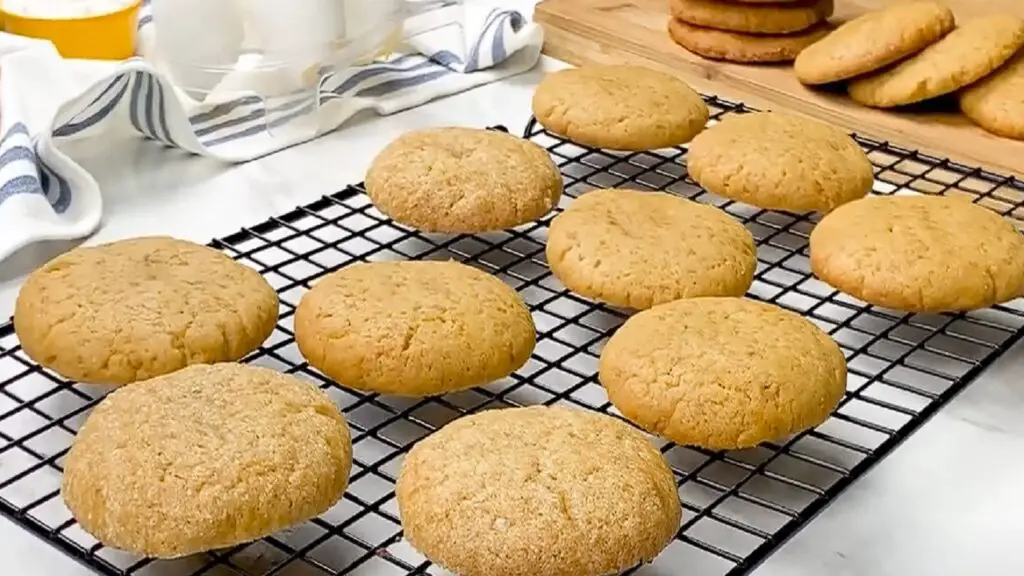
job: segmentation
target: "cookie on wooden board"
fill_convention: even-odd
[[[748,449],[766,441],[779,440],[823,423],[842,398],[846,388],[846,363],[843,353],[831,337],[804,317],[772,305],[743,298],[697,298],[668,303],[634,315],[615,333],[602,350],[598,375],[613,404],[629,419],[650,432],[681,444],[717,450]]]
[[[933,44],[955,28],[954,12],[942,4],[928,1],[917,1],[892,6],[866,13],[843,24],[826,37],[803,50],[794,62],[794,72],[801,83],[808,85],[819,85],[845,80],[875,71],[918,52]]]
[[[987,131],[1003,137],[1024,140],[1024,52],[1020,52],[1009,62],[984,79],[963,89],[959,94],[959,106],[964,115]]]
[[[824,123],[793,114],[777,112],[756,112],[729,115],[694,139],[685,160],[690,176],[705,189],[720,196],[762,208],[795,212],[818,211],[826,212],[869,193],[873,184],[873,168],[866,155],[853,139],[840,130]]]
[[[309,382],[262,367],[225,363],[193,366],[113,391],[92,411],[74,441],[65,463],[61,493],[66,504],[81,527],[105,545],[145,557],[172,558],[248,543],[324,513],[341,498],[348,481],[352,460],[351,434],[339,410],[325,393]]]
[[[806,47],[828,34],[830,28],[824,23],[815,24],[806,30],[787,35],[747,34],[695,26],[674,18],[669,21],[669,34],[676,43],[693,53],[708,59],[719,60],[741,63],[771,63],[792,61]]]
[[[912,104],[954,92],[985,77],[1010,59],[1024,44],[1024,18],[1009,14],[997,14],[978,18],[963,23],[942,38],[919,53],[893,66],[867,76],[853,80],[848,86],[848,93],[853,100],[863,105],[884,108]]]
[[[303,296],[295,313],[295,337],[300,352],[312,366],[344,386],[358,390],[403,396],[433,396],[474,387],[508,376],[527,361],[535,346],[535,330],[530,312],[514,290],[493,275],[454,261],[400,261],[352,264],[325,277]]]
[[[560,172],[546,151],[535,143],[499,131],[454,127],[444,127],[411,131],[401,136],[382,150],[373,161],[366,175],[366,191],[375,207],[397,222],[423,231],[439,233],[476,233],[512,228],[541,218],[557,205],[563,191],[563,182]]]
[[[657,149],[680,145],[689,141],[703,129],[709,118],[709,110],[700,96],[682,80],[664,73],[637,66],[589,66],[583,68],[563,70],[548,75],[538,86],[532,99],[532,109],[537,121],[549,131],[582,145],[613,150],[633,151]]]
[[[803,0],[781,4],[745,3],[730,3],[713,0],[671,0],[670,8],[672,17],[693,25],[737,32],[759,34],[783,34],[796,32],[807,29],[831,16],[834,8],[834,0]]]
[[[551,222],[546,248],[547,261],[554,275],[570,290],[585,297],[623,308],[643,309],[675,299],[714,295],[742,295],[750,288],[756,267],[756,249],[752,235],[744,226],[720,209],[666,193],[616,189],[588,191]]]
[[[873,196],[845,205],[823,218],[812,231],[809,242],[811,269],[818,278],[839,290],[870,304],[906,312],[951,312],[978,309],[1014,299],[1024,293],[1024,238],[1010,221],[990,210],[962,199],[922,195],[918,196]]]
[[[278,317],[279,301],[274,289],[255,270],[236,262],[219,250],[168,237],[143,237],[76,249],[55,258],[30,275],[18,295],[14,315],[15,328],[24,352],[33,360],[67,378],[91,384],[122,385],[175,371],[191,364],[239,360],[258,347],[271,335]]]
[[[620,573],[654,558],[670,543],[678,529],[682,513],[674,477],[663,456],[641,432],[612,416],[570,408],[537,406],[491,410],[460,418],[415,445],[403,462],[395,490],[405,538],[430,560],[462,576],[600,576]]]

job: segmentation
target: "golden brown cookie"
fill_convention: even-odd
[[[934,2],[921,1],[899,4],[869,12],[842,25],[826,37],[803,50],[794,62],[794,71],[799,81],[809,86],[841,81],[875,71],[918,52],[942,38],[956,26],[953,12],[947,7]]]
[[[1008,220],[985,208],[961,199],[924,195],[870,197],[845,205],[821,220],[810,236],[810,262],[813,273],[826,283],[867,303],[896,310],[912,312],[949,312],[979,309],[1016,298],[1024,292],[1024,238]]]
[[[807,29],[831,16],[834,8],[833,0],[803,0],[778,4],[750,3],[731,3],[712,0],[670,0],[671,15],[675,18],[693,25],[730,31],[757,34],[783,34],[796,32]]]
[[[1011,14],[998,14],[974,19],[964,23],[941,39],[914,56],[878,73],[854,80],[848,86],[849,95],[854,101],[867,106],[885,108],[915,103],[950,93],[983,78],[1011,58],[1024,44],[1024,19]]]
[[[1004,137],[1024,140],[1024,51],[1008,63],[989,76],[961,91],[959,95],[960,109],[969,119],[989,132]]]
[[[824,23],[820,23],[800,32],[783,35],[754,35],[694,26],[674,18],[669,21],[669,34],[674,41],[684,48],[704,58],[743,63],[767,63],[792,61],[807,46],[828,34],[830,28]]]
[[[121,385],[171,372],[191,364],[238,360],[260,346],[271,335],[278,317],[278,297],[269,284],[256,272],[214,249],[169,237],[146,237],[75,249],[52,260],[29,276],[18,295],[14,316],[15,328],[23,349],[31,359],[69,379],[96,384]]]
[[[352,462],[351,436],[340,411],[324,393],[306,381],[265,368],[227,363],[212,365],[194,365],[177,372],[127,386],[112,393],[94,409],[76,437],[65,464],[62,488],[63,500],[81,527],[108,546],[146,557],[173,558],[249,542],[310,519],[328,510],[344,493]]]
[[[715,450],[749,448],[766,441],[779,440],[823,423],[844,395],[846,384],[846,363],[842,351],[832,339],[810,321],[776,306],[740,298],[700,298],[673,302],[633,315],[611,338],[600,355],[599,378],[614,405],[629,419],[651,432],[683,445],[692,445]]]
[[[673,474],[664,459],[641,432],[614,417],[570,408],[537,406],[486,411],[458,419],[415,445],[404,461],[395,489],[405,538],[430,560],[462,576],[598,576],[618,573],[653,559],[672,541],[681,521],[681,508]]]
[[[704,127],[709,117],[708,108],[699,95],[684,82],[668,74],[633,66],[593,66],[555,72],[547,76],[536,89],[532,103],[533,113],[539,123],[551,132],[586,146],[616,150],[648,150],[685,144]]]
[[[588,191],[551,222],[546,247],[547,261],[554,275],[570,290],[583,296],[618,307],[641,309],[681,298],[715,295],[743,295],[751,285],[756,266],[756,249],[752,235],[745,227],[720,209],[666,193],[616,189]]]
[[[693,179],[709,191],[720,196],[762,208],[795,212],[829,211],[842,204],[866,196],[873,186],[873,170],[870,161],[855,141],[840,130],[818,121],[787,113],[772,112],[730,115],[698,136],[690,145],[686,160],[688,172]]]
[[[511,228],[539,219],[557,205],[563,190],[562,177],[557,167],[543,148],[534,143],[506,133],[489,130],[450,127],[410,131],[384,148],[373,161],[366,175],[366,191],[375,207],[398,223],[424,231],[440,233],[475,233]]]
[[[352,389],[404,396],[432,396],[479,386],[510,375],[527,361],[535,345],[535,331],[531,314],[514,289],[488,273],[458,262],[402,261],[350,265],[321,279],[301,300],[295,315],[295,337],[300,351],[311,365],[342,385]]]

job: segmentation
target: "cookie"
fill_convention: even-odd
[[[644,562],[649,562],[671,542],[681,522],[681,507],[673,474],[664,459],[641,432],[613,417],[572,408],[536,406],[485,411],[458,419],[415,445],[403,462],[395,490],[405,539],[430,560],[461,576],[599,576],[617,574]]]
[[[526,363],[535,345],[535,330],[531,314],[516,292],[496,277],[459,262],[401,261],[350,265],[323,278],[303,296],[295,314],[295,336],[300,352],[313,367],[342,385],[357,390],[412,397],[431,396],[470,388],[504,378]]]
[[[669,34],[676,43],[693,53],[709,59],[743,63],[764,63],[792,61],[807,46],[828,34],[830,28],[824,23],[814,25],[805,31],[784,35],[759,35],[739,33],[694,26],[674,18],[669,21]]]
[[[588,191],[551,222],[546,247],[547,260],[552,272],[569,290],[588,298],[623,308],[643,309],[676,299],[715,295],[743,295],[751,285],[756,267],[756,249],[752,235],[745,227],[720,209],[666,193],[616,189]]]
[[[972,121],[987,131],[1003,137],[1024,140],[1024,52],[1021,53],[990,76],[964,89],[959,95],[960,110]]]
[[[648,431],[682,445],[692,445],[714,450],[748,449],[766,441],[777,441],[825,422],[844,395],[847,375],[844,354],[831,338],[807,319],[775,306],[743,298],[700,298],[676,301],[644,311],[628,319],[606,344],[599,361],[599,377],[613,404],[626,417]]]
[[[884,108],[910,104],[951,93],[988,75],[1012,57],[1024,44],[1024,19],[1010,14],[1000,14],[977,18],[962,24],[940,40],[914,56],[878,73],[854,80],[848,86],[848,93],[853,100],[865,106]]]
[[[398,223],[427,232],[442,233],[476,233],[511,228],[539,219],[557,205],[563,190],[562,176],[546,150],[534,143],[506,133],[490,130],[448,127],[410,131],[384,148],[373,161],[366,175],[366,191],[375,207]]]
[[[634,151],[657,149],[685,144],[703,129],[709,118],[708,108],[699,95],[684,82],[668,74],[633,66],[594,66],[560,71],[548,75],[536,89],[532,102],[533,113],[538,122],[548,131],[585,146],[615,150]]]
[[[177,372],[127,386],[110,394],[93,410],[73,442],[65,464],[61,493],[67,506],[82,528],[107,546],[145,557],[173,558],[247,543],[310,519],[330,509],[341,497],[347,485],[352,459],[350,433],[340,411],[315,385],[266,368],[227,363],[191,366]]]
[[[169,237],[144,237],[71,250],[47,263],[29,276],[18,295],[14,315],[15,329],[24,352],[36,362],[66,378],[92,384],[122,385],[178,370],[192,364],[238,360],[257,348],[271,335],[278,317],[278,297],[269,284],[256,272],[214,249]]]
[[[808,85],[819,85],[845,80],[875,71],[918,52],[931,45],[953,30],[955,23],[953,12],[945,6],[932,2],[910,2],[872,11],[843,24],[825,38],[804,49],[794,61],[794,72],[801,83]]]
[[[803,0],[778,4],[750,3],[731,3],[712,0],[671,0],[670,9],[674,18],[693,25],[722,30],[755,34],[784,34],[806,30],[831,16],[834,8],[833,0]]]
[[[964,200],[937,196],[887,196],[866,198],[843,206],[821,220],[809,235],[811,271],[824,282],[867,303],[891,309],[910,312],[951,312],[978,309],[1014,299],[1024,293],[1024,239],[1011,222],[992,211]]]
[[[696,138],[690,145],[686,160],[688,172],[692,178],[708,191],[726,198],[767,209],[795,212],[818,211],[827,212],[845,203],[866,196],[873,186],[873,168],[866,155],[854,140],[838,129],[824,123],[792,114],[776,112],[759,112],[728,116]]]

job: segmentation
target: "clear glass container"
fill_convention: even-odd
[[[339,96],[322,89],[325,80],[336,74],[352,73],[352,69],[388,59],[408,41],[443,28],[454,45],[465,48],[463,0],[152,0],[151,6],[155,36],[153,64],[171,79],[182,95],[202,110],[244,108],[251,124],[255,118],[270,137],[291,141],[323,132],[322,106]]]

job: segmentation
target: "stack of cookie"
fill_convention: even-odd
[[[827,19],[833,13],[833,0],[671,0],[671,19],[669,25],[669,32],[674,41],[691,52],[710,59],[744,63],[775,63],[793,61],[801,50],[825,36],[830,30]]]
[[[877,108],[895,108],[953,94],[958,95],[961,112],[983,128],[1000,136],[1024,139],[1024,54],[1024,19],[1011,14],[995,14],[970,20],[958,26],[950,9],[935,2],[917,1],[897,5],[865,14],[846,23],[799,54],[793,66],[799,82],[809,86],[846,82],[850,98],[861,105]]]

